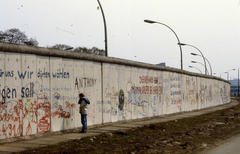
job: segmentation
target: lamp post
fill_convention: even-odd
[[[210,63],[208,59],[206,58],[204,56],[203,59],[204,57],[206,61],[207,60],[208,63],[211,71],[211,77],[212,75],[212,68]],[[202,57],[202,56],[198,54],[192,53],[191,54],[191,55],[198,56]]]
[[[232,69],[224,73],[227,73],[227,79],[229,82],[229,71],[233,71],[237,69]]]
[[[228,72],[224,72],[220,73],[220,77],[221,79],[221,74],[225,73],[226,73]]]
[[[193,63],[198,63],[204,66],[205,68],[205,73],[206,75],[209,74],[208,69],[207,71],[206,65],[203,64],[199,62],[195,61],[190,61]]]
[[[144,22],[152,24],[155,23],[163,25],[170,29],[174,34],[176,37],[178,41],[178,44],[180,44],[180,41],[177,35],[172,28],[171,28],[167,25],[166,24],[155,21],[149,20],[144,20]],[[183,70],[183,61],[182,54],[182,50],[181,46],[179,46],[180,48],[181,64],[181,70]]]
[[[107,41],[107,30],[105,16],[103,10],[103,9],[99,0],[97,0],[98,2],[102,13],[104,25],[105,37],[105,55],[107,58],[108,54]]]
[[[192,66],[188,66],[191,68],[195,68],[199,70],[201,74],[202,74],[201,70],[199,68]]]
[[[194,46],[189,44],[179,43],[177,44],[180,46],[190,46],[198,50],[201,54],[203,58],[205,66],[205,76],[207,73],[206,62],[205,58],[202,53],[198,48]]]

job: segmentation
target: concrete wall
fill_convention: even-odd
[[[11,137],[35,134],[81,127],[78,100],[78,93],[84,92],[91,102],[88,113],[88,125],[92,125],[125,120],[156,116],[164,114],[169,114],[178,112],[195,110],[230,102],[230,84],[226,81],[216,77],[206,76],[177,69],[114,58],[103,57],[72,52],[10,44],[0,43],[0,96],[5,96],[6,100],[0,99],[0,139]]]

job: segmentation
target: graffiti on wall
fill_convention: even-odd
[[[75,100],[75,98],[69,98],[69,96],[63,96],[61,97],[58,93],[54,93],[55,101],[51,107],[48,94],[51,90],[43,87],[42,83],[36,82],[30,82],[19,89],[15,87],[12,88],[7,86],[0,88],[0,94],[2,99],[0,101],[0,124],[1,122],[0,131],[0,137],[29,135],[37,133],[45,133],[51,131],[51,117],[64,118],[68,118],[71,116],[69,112],[65,111],[66,108],[76,109],[76,104],[65,100],[65,108],[59,104],[58,99],[66,99]],[[18,78],[22,80],[29,80],[33,78],[34,72],[32,71],[22,71],[24,72],[17,71],[16,73],[13,71],[4,71],[0,70],[1,77],[11,77],[14,81]],[[56,78],[69,78],[70,74],[62,69],[57,69],[57,72],[52,72],[51,77]],[[42,70],[38,69],[37,76],[40,82],[44,78],[49,78],[51,74],[44,69]],[[67,90],[66,87],[61,89],[52,89],[54,91]],[[53,110],[54,107],[57,110]],[[29,69],[29,66],[26,67]]]
[[[209,103],[213,101],[213,97],[212,88],[213,90],[212,85],[209,85],[207,89],[207,97],[206,98],[208,103],[209,101]]]
[[[170,78],[170,82],[168,83],[169,87],[170,94],[171,104],[171,111],[168,112],[172,112],[176,110],[181,110],[181,104],[182,100],[181,98],[182,94],[181,87],[181,78],[180,76],[176,76],[170,75],[169,78]]]
[[[201,84],[197,84],[195,76],[187,77],[186,82],[186,87],[181,84],[181,75],[176,73],[149,70],[140,68],[144,75],[137,76],[133,73],[129,73],[127,81],[124,73],[119,76],[118,68],[114,73],[108,75],[111,80],[108,85],[104,85],[104,90],[100,85],[96,88],[98,80],[93,76],[74,77],[65,68],[61,68],[62,65],[61,58],[55,60],[60,64],[46,63],[45,68],[42,64],[35,69],[30,70],[30,66],[20,66],[15,64],[13,68],[16,66],[15,70],[11,68],[8,70],[0,69],[0,138],[35,134],[38,133],[43,133],[71,128],[76,120],[73,120],[75,115],[74,112],[77,111],[77,104],[78,97],[70,96],[78,91],[82,90],[86,91],[86,95],[91,101],[95,99],[97,93],[98,100],[105,99],[106,101],[97,101],[92,103],[89,107],[89,112],[88,119],[91,124],[101,123],[106,118],[117,120],[123,120],[133,118],[138,118],[159,115],[161,108],[168,108],[172,113],[180,110],[183,103],[185,103],[183,96],[189,101],[192,106],[197,103],[198,100],[207,105],[207,101],[215,101],[215,95],[225,103],[229,101],[230,96],[228,83],[219,81],[219,85],[212,84],[212,80],[205,79],[200,77]],[[155,73],[165,73],[165,78],[153,74]],[[49,57],[44,58],[49,62]],[[101,72],[100,64],[99,66],[99,72]],[[131,67],[131,71],[136,69]],[[25,69],[28,71],[19,71]]]
[[[169,83],[171,83],[168,81],[171,81],[167,78],[163,78],[163,104],[162,102],[163,106],[163,112],[165,113],[167,108],[171,107],[170,106],[170,99],[171,101],[170,96],[170,88],[168,87],[170,87]]]
[[[205,96],[206,98],[205,92],[207,88],[207,86],[206,86],[201,83],[200,86],[199,95],[202,106],[205,102]]]
[[[157,115],[157,106],[158,102],[161,103],[161,96],[163,91],[162,84],[162,78],[158,77],[150,76],[151,77],[145,76],[140,76],[139,79],[139,83],[143,84],[141,85],[143,86],[138,86],[132,85],[130,91],[128,91],[128,103],[130,103],[135,106],[133,106],[133,114],[138,114],[144,117],[149,115],[149,108],[151,108],[151,111],[154,116]]]
[[[65,72],[64,69],[65,68],[59,68],[55,71],[57,72],[52,72],[52,75],[49,71],[48,73],[44,67],[43,70],[41,69],[38,70],[37,75],[38,78],[51,78],[49,77],[56,78],[70,78],[70,74],[69,72]],[[26,72],[22,73],[21,72],[21,76],[23,77],[23,80],[26,74]]]
[[[75,90],[79,90],[80,88],[89,87],[94,87],[96,84],[97,79],[89,78],[84,78],[86,77],[82,78],[76,78],[75,81]]]
[[[137,87],[141,94],[154,94],[161,95],[162,93],[162,86],[158,84],[161,84],[162,82],[162,78],[158,77],[153,77],[143,76],[138,77],[140,78],[139,84],[140,83],[141,83],[144,85]],[[150,86],[147,84],[154,84],[154,86]],[[132,89],[136,88],[133,85]]]
[[[124,106],[124,91],[121,89],[119,92],[119,103],[118,107],[120,111],[122,111]]]
[[[217,102],[221,102],[221,98],[219,92],[219,85],[215,83],[213,83],[213,89],[214,101]]]
[[[193,77],[186,77],[186,85],[185,96],[184,96],[186,101],[191,103],[190,104],[190,105],[194,105],[198,103],[198,95],[196,82]]]
[[[220,89],[220,93],[222,100],[222,102],[224,102],[228,101],[228,96],[226,87],[224,84],[223,88]]]
[[[161,102],[162,86],[162,78],[158,77],[139,76],[139,82],[142,86],[136,86],[133,82],[129,80],[127,83],[126,90],[128,94],[127,96],[124,95],[124,91],[125,90],[121,89],[117,92],[114,87],[109,88],[105,88],[105,92],[104,94],[105,98],[110,98],[110,100],[104,102],[103,101],[104,105],[103,113],[105,113],[109,114],[113,116],[117,115],[123,119],[126,119],[126,116],[130,113],[134,115],[148,116],[149,114],[149,110],[150,108],[153,115],[157,115],[158,102]],[[127,86],[131,88],[128,90]],[[132,104],[132,108],[129,104]],[[126,104],[127,101],[129,103],[127,104]]]

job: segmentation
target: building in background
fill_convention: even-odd
[[[233,96],[237,96],[238,94],[238,79],[232,79],[234,80],[229,80],[229,82],[231,83],[230,90],[231,88],[230,92],[231,90],[231,95]]]
[[[165,62],[161,62],[163,63],[155,64],[161,66],[166,66]]]

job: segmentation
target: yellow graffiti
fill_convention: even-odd
[[[192,105],[196,104],[196,100],[195,99],[191,99],[191,105]]]

